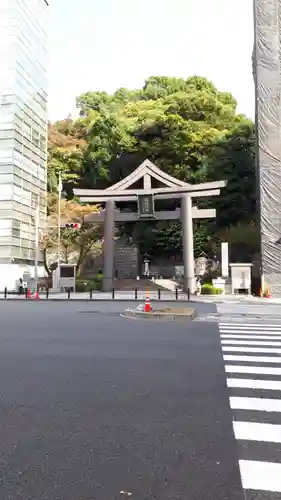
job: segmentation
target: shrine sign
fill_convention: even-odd
[[[143,194],[137,196],[138,203],[138,218],[141,219],[155,219],[154,200],[153,194],[147,194],[141,195]]]

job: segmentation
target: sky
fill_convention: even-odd
[[[254,90],[251,60],[253,44],[253,0],[247,0],[50,0],[49,87],[49,117],[51,121],[65,118],[75,110],[75,98],[83,92],[101,90],[112,92],[121,87],[133,88],[141,88],[146,78],[159,75],[182,77],[186,78],[195,74],[206,77],[214,83],[219,90],[231,92],[238,102],[238,111],[244,113],[250,118],[254,118]]]

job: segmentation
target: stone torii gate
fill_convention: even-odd
[[[86,220],[93,223],[104,222],[104,244],[103,291],[107,292],[112,290],[114,275],[114,223],[153,219],[162,220],[181,219],[182,223],[183,241],[184,285],[185,292],[189,289],[192,294],[195,290],[194,259],[193,226],[193,219],[204,218],[216,218],[216,209],[199,209],[192,204],[192,198],[215,196],[220,195],[220,189],[226,186],[226,181],[212,182],[192,185],[179,180],[165,173],[148,160],[145,160],[136,170],[119,182],[109,188],[102,190],[74,189],[74,195],[80,197],[80,201],[90,203],[105,203],[105,209],[98,214],[94,213],[89,215]],[[181,198],[181,208],[173,211],[154,211],[154,199],[177,199]],[[138,205],[138,212],[123,212],[117,209],[115,203],[136,201]],[[143,180],[143,188],[132,189],[133,184]],[[162,187],[152,188],[152,179],[156,180]]]

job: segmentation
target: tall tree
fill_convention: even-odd
[[[52,203],[49,216],[47,222],[47,226],[41,238],[40,244],[43,256],[44,266],[48,276],[51,276],[52,267],[57,264],[58,252],[63,263],[72,263],[76,265],[76,271],[78,275],[80,268],[88,254],[101,239],[103,229],[101,224],[94,224],[87,222],[87,215],[99,211],[99,206],[83,205],[72,201],[62,200],[61,205],[61,218],[60,240],[58,234],[58,226],[56,206]],[[66,223],[79,223],[80,227],[78,230],[65,228]]]
[[[49,192],[55,191],[57,187],[59,173],[61,174],[63,182],[67,185],[70,184],[77,183],[81,176],[84,160],[84,154],[87,143],[84,139],[77,137],[76,131],[72,120],[67,119],[53,124],[49,124],[48,145],[48,188]]]
[[[234,226],[242,222],[252,222],[255,220],[256,208],[256,183],[255,160],[255,142],[254,127],[251,122],[245,122],[236,127],[233,131],[229,132],[216,144],[211,148],[206,159],[205,169],[208,180],[214,181],[222,179],[227,181],[227,186],[221,191],[221,196],[216,199],[215,203],[217,210],[217,219],[216,223],[218,228]]]
[[[230,93],[218,91],[213,83],[197,75],[187,79],[159,76],[153,76],[147,79],[142,89],[130,90],[122,88],[111,94],[104,92],[87,92],[78,98],[77,103],[81,110],[81,117],[74,122],[65,120],[50,127],[49,158],[49,190],[53,189],[58,170],[63,173],[64,185],[70,195],[73,183],[84,188],[104,188],[118,181],[130,173],[147,157],[166,172],[187,182],[193,183],[216,180],[227,180],[227,185],[219,198],[204,202],[204,206],[217,206],[217,220],[212,223],[203,220],[197,228],[196,252],[208,249],[210,240],[214,239],[216,232],[235,226],[241,221],[248,223],[255,218],[255,178],[254,157],[255,141],[253,124],[242,115],[237,114],[236,101]],[[145,247],[149,253],[158,251],[170,253],[181,250],[181,232],[180,225],[169,222],[154,224],[124,226],[123,230]]]

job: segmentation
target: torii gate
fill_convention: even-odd
[[[192,198],[215,196],[220,195],[220,189],[226,186],[226,181],[212,182],[192,185],[175,178],[165,173],[148,160],[146,160],[124,179],[112,186],[103,190],[74,189],[74,195],[80,197],[80,201],[85,202],[106,203],[105,211],[91,214],[85,219],[89,222],[104,222],[104,241],[103,250],[104,256],[103,279],[103,291],[107,292],[112,290],[114,275],[114,222],[125,222],[149,219],[162,220],[181,219],[182,223],[183,241],[184,285],[185,291],[189,290],[192,294],[195,290],[194,262],[193,219],[204,218],[216,218],[216,209],[199,209],[192,205]],[[154,199],[176,199],[181,198],[181,208],[173,211],[154,211]],[[138,203],[138,212],[133,213],[123,212],[115,208],[115,202],[120,202],[134,201]],[[128,189],[139,180],[143,180],[143,189]],[[152,188],[151,179],[157,180],[164,187]]]

